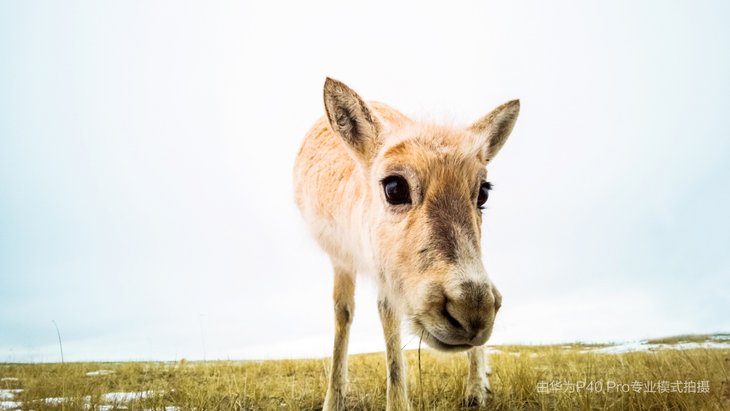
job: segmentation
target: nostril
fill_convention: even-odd
[[[445,304],[444,307],[442,311],[442,314],[453,327],[459,329],[465,329],[465,328],[448,310]]]
[[[485,320],[481,319],[479,319],[471,321],[470,326],[471,324],[471,338],[474,338],[487,328],[487,324]]]

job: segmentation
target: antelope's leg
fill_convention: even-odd
[[[323,411],[344,410],[347,384],[347,355],[349,332],[354,310],[355,273],[335,267],[333,296],[334,302],[335,324],[335,335],[332,362],[327,392],[323,408]]]
[[[491,375],[491,369],[484,351],[484,346],[478,346],[467,351],[469,363],[469,370],[467,382],[466,399],[467,405],[472,406],[481,406],[486,405],[488,399],[491,392],[488,376]]]
[[[392,306],[385,297],[380,297],[378,303],[378,307],[385,338],[386,346],[387,388],[387,403],[386,407],[387,411],[406,410],[410,409],[409,405],[406,378],[406,369],[401,350],[400,327],[400,318],[394,310]]]

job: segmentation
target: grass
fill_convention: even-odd
[[[648,343],[653,344],[672,344],[683,343],[700,342],[700,343],[708,341],[708,336],[704,334],[685,334],[687,335],[672,336],[668,337],[658,338],[647,340]],[[721,333],[713,335],[715,340],[730,340],[730,334]]]
[[[0,364],[0,389],[20,389],[12,400],[22,402],[23,409],[46,410],[102,409],[161,410],[171,406],[176,410],[320,410],[325,392],[329,360],[312,360],[191,362],[163,363],[135,363]],[[500,346],[491,356],[493,397],[488,410],[730,410],[730,349],[699,349],[607,354],[584,352],[597,347],[575,344],[568,346]],[[407,351],[410,399],[414,410],[461,410],[467,370],[466,355],[444,355],[425,350],[421,352],[422,384],[423,393],[419,392],[418,351]],[[385,406],[385,370],[383,353],[350,356],[348,406],[352,410],[383,410]],[[685,381],[708,381],[709,393],[668,392],[664,393],[626,392],[606,392],[610,380],[617,383],[679,381],[683,391]],[[124,402],[106,398],[106,394],[114,392],[147,392],[147,397]],[[87,376],[86,373],[102,369],[114,371],[108,375]],[[579,392],[568,392],[570,383],[586,384]],[[555,392],[541,393],[538,389],[551,383]],[[598,392],[598,382],[587,388],[590,381],[600,382],[603,392]],[[42,400],[57,397],[67,400]]]

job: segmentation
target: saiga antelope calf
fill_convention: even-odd
[[[387,381],[387,409],[395,410],[409,409],[404,361],[401,352],[400,323],[402,315],[409,320],[413,333],[433,348],[444,351],[466,351],[470,363],[467,385],[467,401],[472,404],[484,404],[489,393],[488,368],[483,346],[490,336],[495,316],[500,307],[502,297],[487,275],[482,263],[480,246],[482,209],[489,195],[486,167],[507,140],[519,113],[519,100],[501,105],[465,130],[416,122],[385,104],[374,102],[367,103],[342,82],[327,78],[324,87],[325,117],[319,119],[305,137],[294,166],[294,182],[296,203],[317,241],[330,257],[334,271],[334,309],[336,326],[332,364],[324,406],[324,410],[341,410],[345,407],[348,335],[353,316],[356,272],[372,275],[378,283],[378,307],[386,343]]]

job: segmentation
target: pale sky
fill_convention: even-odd
[[[631,340],[665,335],[730,331],[730,52],[730,4],[722,1],[532,1],[514,2],[373,2],[357,6],[334,2],[75,2],[5,1],[0,8],[0,361],[59,361],[54,319],[61,329],[66,361],[328,357],[332,344],[331,269],[327,258],[312,241],[293,203],[291,173],[294,157],[307,129],[323,113],[322,86],[326,75],[344,81],[367,99],[383,101],[416,118],[464,126],[508,99],[521,98],[522,112],[512,136],[488,170],[493,184],[483,229],[484,264],[505,298],[490,344]],[[359,282],[350,352],[384,350],[372,282]]]

